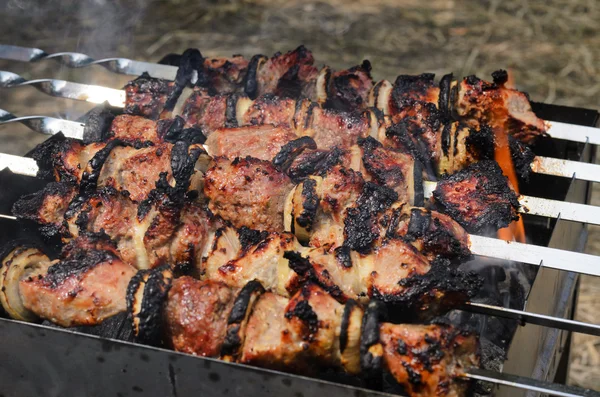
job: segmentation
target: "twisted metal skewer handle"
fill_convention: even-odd
[[[124,107],[125,103],[125,91],[92,85],[75,83],[56,79],[45,79],[27,80],[20,76],[14,73],[6,71],[0,71],[0,88],[13,88],[25,86],[31,86],[47,94],[52,96],[85,101],[97,104],[103,103],[107,101],[111,105],[117,107]]]
[[[0,126],[15,123],[23,124],[32,130],[45,135],[54,135],[61,132],[67,137],[82,139],[84,130],[84,124],[82,123],[54,118],[45,116],[32,116],[18,117],[11,113],[4,110],[0,109]]]
[[[163,65],[124,58],[107,58],[96,60],[85,54],[73,52],[62,52],[49,54],[40,49],[34,48],[30,48],[8,45],[0,45],[0,59],[14,60],[25,62],[35,62],[47,59],[53,59],[66,66],[73,68],[80,68],[95,65],[100,65],[115,73],[138,76],[146,72],[152,77],[170,80],[175,80],[178,68],[170,65]]]

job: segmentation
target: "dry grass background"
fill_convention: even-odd
[[[81,51],[96,57],[125,56],[136,59],[157,60],[168,53],[180,52],[189,47],[199,47],[205,56],[265,53],[290,50],[303,43],[312,50],[318,63],[326,63],[338,69],[359,63],[364,58],[371,60],[375,79],[393,79],[398,73],[454,72],[458,75],[476,74],[485,77],[498,68],[510,68],[519,88],[528,92],[535,101],[599,109],[600,104],[600,2],[593,0],[501,1],[335,0],[328,2],[308,0],[254,0],[206,1],[184,0],[158,1],[128,0],[71,0],[50,2],[41,0],[4,0],[0,5],[0,42],[38,47],[48,51]],[[40,113],[76,117],[91,107],[87,104],[50,99],[32,89],[23,88],[17,91],[0,91],[0,107],[21,115]],[[0,69],[17,72],[28,78],[55,76],[70,80],[122,86],[126,78],[108,73],[97,67],[78,70],[67,69],[49,62],[32,65],[0,61]],[[572,383],[600,390],[600,339],[577,335],[574,339],[570,379]],[[583,321],[599,322],[600,285],[596,279],[583,278],[577,315]],[[21,153],[43,139],[23,128],[3,128],[0,146],[4,152]],[[600,231],[592,227],[587,251],[600,254]],[[600,197],[596,193],[595,204],[600,206]]]

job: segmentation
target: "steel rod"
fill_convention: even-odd
[[[547,382],[525,377],[475,368],[471,368],[466,375],[465,373],[465,378],[492,383],[505,386],[538,392],[554,396],[565,397],[599,397],[600,393],[589,389],[585,389],[573,386]]]
[[[596,336],[600,336],[600,325],[587,323],[535,313],[474,302],[468,302],[460,309],[481,314],[518,320],[520,322],[561,329],[565,331],[582,333]]]
[[[26,62],[35,62],[48,59],[53,59],[66,66],[73,68],[78,68],[87,67],[93,65],[100,65],[113,72],[121,74],[137,76],[141,75],[145,72],[153,77],[170,80],[175,80],[178,68],[174,66],[138,61],[125,58],[107,58],[96,60],[85,54],[73,52],[64,52],[49,54],[40,49],[6,45],[0,45],[0,59],[12,60]],[[195,82],[197,76],[191,80]]]
[[[13,123],[19,123],[24,125],[36,132],[47,135],[54,135],[61,132],[67,137],[78,139],[83,139],[85,124],[78,122],[43,116],[32,116],[18,117],[11,113],[0,109],[0,126],[3,125]]]
[[[523,263],[565,271],[567,271],[596,276],[600,276],[600,257],[593,255],[547,247],[515,242],[510,242],[494,238],[486,237],[475,235],[469,235],[471,254]]]
[[[111,106],[118,107],[125,107],[126,91],[94,85],[76,83],[55,79],[45,79],[27,80],[14,73],[5,71],[0,71],[0,88],[14,88],[26,86],[31,86],[51,96],[77,100],[85,101],[97,104],[108,102]]]

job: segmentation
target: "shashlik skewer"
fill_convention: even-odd
[[[139,149],[115,146],[108,154],[108,161],[100,161],[99,177],[113,186],[117,182],[138,201],[144,199],[157,181],[161,172],[168,172],[168,180],[172,179],[169,169],[170,149],[173,145],[166,143],[151,147]],[[600,209],[594,206],[550,200],[520,195],[517,199],[520,205],[518,211],[527,214],[544,216],[592,224],[600,224]],[[69,142],[68,147],[73,146],[74,149],[65,149],[58,168],[51,167],[45,172],[60,173],[62,179],[80,181],[84,171],[89,168],[88,162],[106,145],[102,144],[92,144],[84,146],[76,142]],[[34,160],[15,156],[0,154],[0,166],[9,168],[15,172],[25,175],[36,176],[39,170]],[[435,189],[436,183],[423,181],[424,198],[429,198]],[[266,127],[262,129],[253,127],[263,137],[268,133],[272,131],[279,135],[278,128]],[[207,156],[198,154],[198,164],[206,161]],[[200,145],[190,145],[189,150],[201,150]],[[47,160],[52,158],[45,152],[43,156]],[[196,186],[200,181],[196,179],[191,186]],[[275,150],[284,146],[279,144],[274,146]],[[408,184],[408,189],[419,189]],[[137,172],[138,167],[145,172]],[[160,156],[152,155],[161,152]],[[244,150],[252,147],[248,145]],[[158,163],[163,165],[157,168]],[[271,151],[269,156],[275,152]]]
[[[100,64],[108,68],[113,72],[126,74],[134,76],[139,76],[146,72],[151,76],[158,79],[175,80],[177,73],[178,67],[164,64],[160,64],[136,61],[122,58],[108,58],[104,60],[96,61],[84,54],[74,53],[67,53],[48,54],[39,49],[22,47],[7,45],[0,45],[0,59],[13,60],[27,62],[31,62],[49,58],[57,59],[59,61],[70,67],[82,67],[94,64]],[[600,136],[596,128],[556,122],[547,123],[546,133],[550,136],[556,139],[571,140],[575,142],[587,143],[595,145],[600,145]]]
[[[567,160],[559,160],[542,156],[536,156],[530,164],[524,165],[529,167],[531,171],[538,173],[550,175],[591,181],[600,182],[600,172],[596,172],[600,168],[596,165]],[[45,134],[52,135],[60,131],[66,136],[74,138],[81,139],[85,136],[85,125],[81,123],[73,122],[66,120],[61,120],[50,117],[40,116],[17,117],[5,111],[0,110],[0,123],[12,123],[17,122],[22,123],[36,131]],[[96,86],[88,86],[87,91],[96,92]],[[85,94],[85,97],[91,100],[91,96]],[[120,93],[125,94],[121,90]]]
[[[158,277],[154,271],[144,279],[160,279],[164,287],[157,293],[148,292],[149,283],[136,279],[131,282],[128,306],[133,317],[135,334],[148,342],[147,333],[158,334],[153,328],[163,328],[169,345],[179,351],[274,369],[304,373],[310,373],[323,366],[339,368],[348,373],[379,379],[383,370],[389,371],[411,396],[441,395],[463,395],[469,385],[453,381],[471,367],[478,366],[477,339],[473,334],[442,325],[406,325],[386,323],[378,305],[371,305],[364,311],[351,300],[344,305],[338,303],[319,287],[308,284],[290,298],[283,298],[268,292],[257,282],[250,282],[240,289],[233,289],[217,282],[202,282],[186,277],[171,281],[168,272],[163,271]],[[150,311],[164,312],[164,319],[149,320],[144,314]],[[202,339],[210,343],[199,343]]]

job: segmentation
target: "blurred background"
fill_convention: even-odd
[[[204,56],[252,55],[259,53],[270,55],[277,51],[287,52],[304,43],[313,53],[317,65],[326,64],[339,69],[359,64],[365,58],[372,62],[374,79],[395,79],[397,74],[442,73],[454,72],[458,76],[474,74],[487,79],[495,69],[503,68],[511,70],[518,88],[529,93],[533,101],[600,109],[600,2],[593,0],[500,1],[398,0],[321,1],[305,0],[204,1],[192,0],[151,1],[135,0],[110,1],[106,0],[1,0],[0,5],[0,43],[40,48],[48,52],[69,51],[83,52],[96,58],[121,56],[139,60],[157,61],[168,53],[180,53],[190,47],[198,47]],[[43,114],[75,119],[91,108],[92,104],[49,98],[31,87],[0,91],[0,108],[19,115]],[[13,71],[28,79],[48,77],[121,87],[129,77],[113,74],[98,66],[76,70],[62,67],[53,62],[26,64],[0,60],[0,70]],[[600,390],[600,339],[575,334],[569,375],[571,383]],[[584,276],[581,281],[577,318],[587,322],[600,322],[600,282]],[[23,154],[45,138],[22,127],[1,128],[0,145],[2,152]],[[600,230],[591,227],[587,252],[600,254]],[[600,190],[594,194],[593,204],[600,205]]]

